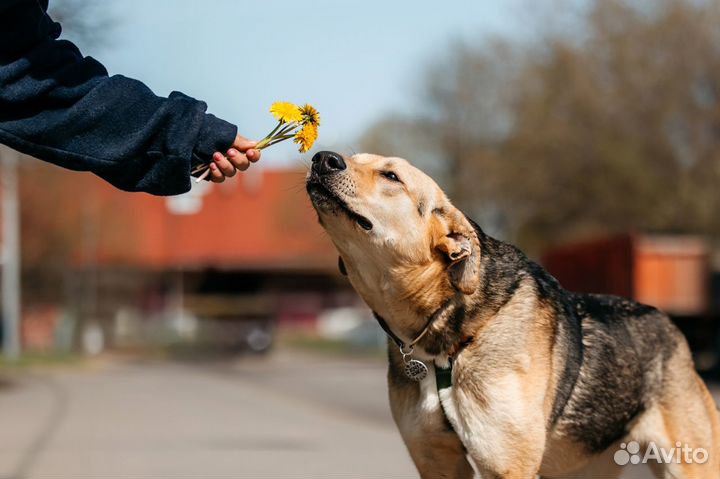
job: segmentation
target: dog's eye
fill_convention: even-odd
[[[383,171],[385,172],[381,172],[381,175],[389,180],[396,182],[400,182],[400,180],[396,174],[394,172],[390,171]]]

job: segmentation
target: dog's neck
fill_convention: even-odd
[[[374,316],[382,328],[403,354],[411,353],[417,350],[420,356],[429,359],[433,357],[452,357],[451,351],[455,350],[459,339],[453,332],[460,331],[460,321],[464,315],[464,306],[460,295],[454,295],[447,300],[429,316],[425,320],[422,328],[403,337],[398,336],[388,322],[381,316],[377,312],[373,311]]]
[[[395,278],[402,278],[402,281],[386,284],[384,300],[377,308],[373,307],[375,315],[380,318],[387,324],[387,328],[406,346],[423,334],[414,349],[420,358],[427,359],[440,356],[447,356],[465,336],[463,329],[463,322],[469,307],[474,302],[474,295],[467,295],[455,289],[449,281],[445,272],[445,266],[440,263],[434,262],[426,264],[411,266],[396,266],[391,276]]]
[[[425,351],[427,358],[446,355],[467,339],[469,332],[478,330],[472,323],[489,321],[503,305],[507,294],[501,294],[513,289],[519,277],[518,261],[524,265],[528,261],[517,249],[486,235],[475,225],[479,240],[480,255],[476,258],[479,277],[478,288],[470,294],[465,294],[454,288],[444,273],[444,266],[437,264],[409,266],[391,275],[396,278],[404,278],[401,284],[389,283],[379,308],[368,302],[371,306],[387,323],[394,333],[406,342],[412,341],[427,324],[430,317],[451,298],[453,299],[446,311],[431,324],[428,331],[419,343],[415,351]]]
[[[425,351],[427,357],[446,354],[474,328],[471,323],[488,321],[502,305],[506,295],[499,293],[513,288],[518,278],[518,262],[524,265],[527,261],[523,254],[513,247],[484,234],[476,224],[471,222],[477,234],[479,254],[472,259],[478,273],[477,289],[467,295],[454,287],[447,273],[447,265],[431,258],[420,261],[406,261],[396,258],[387,258],[382,269],[376,263],[361,262],[348,269],[348,276],[355,289],[376,314],[384,319],[395,334],[405,342],[412,341],[426,325],[431,315],[450,298],[457,297],[456,305],[444,319],[434,322],[415,350],[419,352]],[[341,250],[343,256],[351,257],[356,256]]]

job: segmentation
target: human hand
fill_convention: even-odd
[[[225,178],[234,176],[237,170],[244,171],[248,169],[251,163],[257,162],[261,157],[261,151],[253,148],[258,142],[249,140],[242,136],[237,135],[231,147],[224,154],[216,151],[213,155],[209,170],[209,180],[218,183],[224,182]]]

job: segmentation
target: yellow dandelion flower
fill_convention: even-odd
[[[300,153],[304,153],[311,149],[318,136],[318,131],[317,127],[313,124],[308,123],[301,129],[296,133],[293,141],[299,145],[299,149]]]
[[[314,107],[309,104],[305,104],[304,106],[300,107],[300,111],[302,116],[302,123],[306,125],[307,124],[311,124],[315,126],[320,126],[320,116],[318,111]]]
[[[289,102],[274,102],[270,109],[271,114],[277,118],[282,123],[288,123],[295,122],[300,123],[303,119],[301,112],[297,105]]]

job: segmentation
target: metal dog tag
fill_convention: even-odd
[[[412,380],[418,382],[422,381],[426,377],[428,373],[428,368],[422,361],[411,359],[405,362],[405,366],[404,371],[407,377]]]

